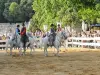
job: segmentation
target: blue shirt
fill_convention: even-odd
[[[20,32],[19,28],[16,28],[16,34],[19,34],[20,36]]]

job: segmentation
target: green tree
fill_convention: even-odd
[[[19,17],[17,15],[18,11],[17,13],[18,9],[18,4],[16,2],[12,2],[10,5],[9,10],[9,16],[10,14],[13,18],[13,22],[16,22],[16,18]]]
[[[4,19],[3,12],[5,8],[5,6],[6,0],[0,0],[0,22],[5,22],[7,20]]]
[[[35,15],[33,16],[33,20],[37,20],[38,21],[37,24],[38,24],[40,28],[44,28],[42,26],[45,24],[49,26],[50,26],[51,22],[52,23],[56,24],[58,22],[62,22],[63,24],[63,26],[68,24],[77,23],[76,21],[80,21],[78,19],[78,13],[77,15],[78,11],[78,6],[79,0],[78,3],[75,3],[76,0],[73,1],[69,0],[34,0],[33,5],[33,10],[35,10]]]
[[[30,19],[30,17],[31,19],[34,14],[34,10],[32,10],[32,6],[33,0],[21,0],[20,2],[20,6],[19,9],[20,7],[20,12],[21,16],[23,19],[23,21],[29,21]]]
[[[32,6],[33,0],[6,0],[8,1],[4,4],[5,6],[5,10],[4,8],[3,14],[4,18],[9,22],[22,22],[29,21],[34,14],[34,10],[32,10]]]

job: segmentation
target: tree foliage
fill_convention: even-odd
[[[90,24],[99,23],[100,23],[100,0],[0,0],[0,22],[22,22],[29,21],[31,18],[31,26],[30,28],[34,30],[38,28],[43,29],[43,25],[48,25],[48,29],[49,28],[51,23],[57,24],[57,22],[61,22],[62,24],[62,26],[70,25],[71,26],[79,26],[81,23],[83,19],[86,23]]]
[[[34,0],[33,5],[33,7],[32,5],[34,12],[35,10],[35,15],[33,15],[33,19],[36,25],[33,25],[33,27],[37,25],[40,29],[41,27],[42,29],[43,25],[48,25],[49,27],[51,23],[57,24],[55,23],[60,22],[61,22],[63,26],[68,25],[75,26],[81,24],[82,20],[83,20],[89,24],[93,23],[97,23],[97,19],[100,18],[100,5],[99,0]]]
[[[33,0],[0,0],[0,9],[1,7],[0,16],[0,22],[22,22],[29,21],[32,16],[33,16],[34,12],[32,9],[32,6]]]

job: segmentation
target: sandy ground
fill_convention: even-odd
[[[60,52],[61,57],[54,56],[52,48],[50,51],[49,49],[49,55],[50,56],[46,57],[43,55],[43,51],[38,51],[38,50],[33,53],[34,54],[30,56],[28,52],[27,52],[26,56],[22,56],[20,57],[15,50],[14,52],[13,50],[13,56],[9,56],[11,55],[5,53],[4,51],[0,51],[0,75],[100,75],[100,52],[99,50],[95,51],[85,50],[87,51],[73,50],[71,49],[67,51],[64,51]]]

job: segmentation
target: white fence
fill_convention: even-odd
[[[100,37],[69,37],[67,42],[66,43],[68,48],[68,45],[71,45],[73,48],[76,44],[78,47],[82,46],[80,47],[87,46],[93,46],[95,48],[100,46]]]
[[[6,45],[6,40],[0,40],[0,49],[5,49]]]
[[[69,37],[66,43],[67,48],[70,44],[71,46],[72,47],[76,47],[74,46],[80,47],[89,46],[87,47],[92,46],[95,48],[100,47],[100,37]],[[0,40],[0,48],[5,48],[6,46],[6,40]]]

